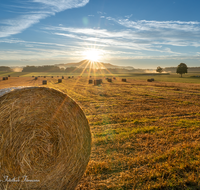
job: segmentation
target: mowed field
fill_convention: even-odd
[[[189,75],[182,78],[178,75],[143,76],[117,75],[116,80],[110,83],[106,81],[104,77],[96,77],[103,79],[103,83],[98,87],[88,83],[88,76],[79,77],[75,75],[74,79],[64,79],[62,83],[58,83],[58,78],[56,74],[51,78],[52,73],[48,74],[47,80],[47,85],[42,85],[43,77],[39,77],[36,81],[30,75],[46,75],[37,73],[22,74],[16,73],[16,76],[12,73],[10,78],[4,82],[0,77],[0,89],[15,86],[43,86],[58,89],[66,93],[78,103],[85,113],[91,127],[92,139],[92,147],[91,158],[85,173],[76,190],[85,189],[101,190],[146,189],[174,189],[178,189],[182,190],[187,189],[200,189],[200,77],[195,78]],[[146,82],[146,78],[154,78],[155,82]],[[123,76],[127,78],[128,82],[120,82]],[[6,75],[3,72],[0,76]]]

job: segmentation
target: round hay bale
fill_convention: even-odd
[[[58,79],[58,83],[62,83],[62,79]]]
[[[6,77],[3,77],[2,80],[6,80]]]
[[[147,82],[152,82],[152,79],[147,79]]]
[[[42,84],[45,85],[47,84],[47,80],[43,80]]]
[[[126,82],[126,79],[122,79],[122,82]]]
[[[94,81],[94,85],[100,85],[101,83],[102,82],[98,79],[97,79],[95,80]]]
[[[93,80],[89,80],[89,84],[92,84],[93,82]]]
[[[62,79],[64,79],[64,76],[62,76]]]
[[[2,95],[2,90],[0,90],[0,140],[0,161],[1,165],[0,170],[0,176],[2,189],[10,189],[14,190],[18,189],[57,190],[70,190],[74,189],[84,173],[89,160],[91,149],[91,135],[88,122],[83,112],[76,102],[65,94],[54,89],[39,87],[25,87],[27,88],[17,89],[9,92],[4,89],[7,92]],[[5,177],[6,175],[10,180],[15,178],[16,182],[4,182]]]

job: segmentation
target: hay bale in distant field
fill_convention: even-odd
[[[7,80],[6,77],[3,77],[2,80]]]
[[[147,79],[147,82],[152,82],[152,79]]]
[[[110,78],[109,77],[107,81],[109,82],[112,82],[112,79]]]
[[[62,76],[62,79],[64,79],[64,76]]]
[[[89,80],[89,84],[92,84],[93,82],[93,80]]]
[[[62,79],[58,79],[58,83],[62,83]]]
[[[34,77],[33,75],[32,77]]]
[[[7,76],[10,77],[10,75]]]
[[[152,81],[154,81],[154,78],[151,78]]]
[[[53,76],[50,77],[53,78]]]
[[[46,78],[46,76],[43,77]]]
[[[74,78],[74,76],[71,77]]]
[[[35,77],[35,80],[39,79],[37,78],[39,77]]]
[[[45,85],[47,84],[47,80],[43,80],[42,84]]]
[[[122,79],[122,82],[127,82],[126,79]]]
[[[101,83],[102,82],[98,79],[97,79],[95,80],[94,81],[94,85],[100,85]]]
[[[67,77],[70,78],[70,77],[71,76]]]
[[[114,80],[117,78],[113,77]]]
[[[6,94],[2,94],[3,90],[0,90],[0,138],[0,161],[1,165],[0,170],[0,179],[4,180],[4,176],[8,176],[13,179],[14,177],[19,182],[4,182],[2,180],[0,185],[2,189],[18,190],[19,189],[52,190],[74,190],[79,181],[84,173],[89,160],[91,149],[91,135],[88,122],[83,112],[76,102],[62,92],[52,89],[41,87],[27,87],[9,92],[5,89],[3,89]],[[32,182],[24,179],[33,180]]]

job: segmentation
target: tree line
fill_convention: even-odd
[[[176,71],[176,73],[181,75],[182,78],[182,74],[184,74],[188,72],[188,68],[186,64],[185,63],[181,63],[177,66]],[[164,70],[162,67],[158,66],[156,70],[156,72],[162,73]]]

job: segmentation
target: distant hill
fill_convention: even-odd
[[[87,60],[83,60],[77,63],[73,63],[59,64],[54,65],[57,66],[64,68],[72,67],[85,68],[90,68],[91,66],[95,68],[102,69],[126,69],[130,70],[134,69],[133,67],[129,66],[119,66],[108,63],[98,62],[93,62],[93,64],[91,64],[91,61]]]

